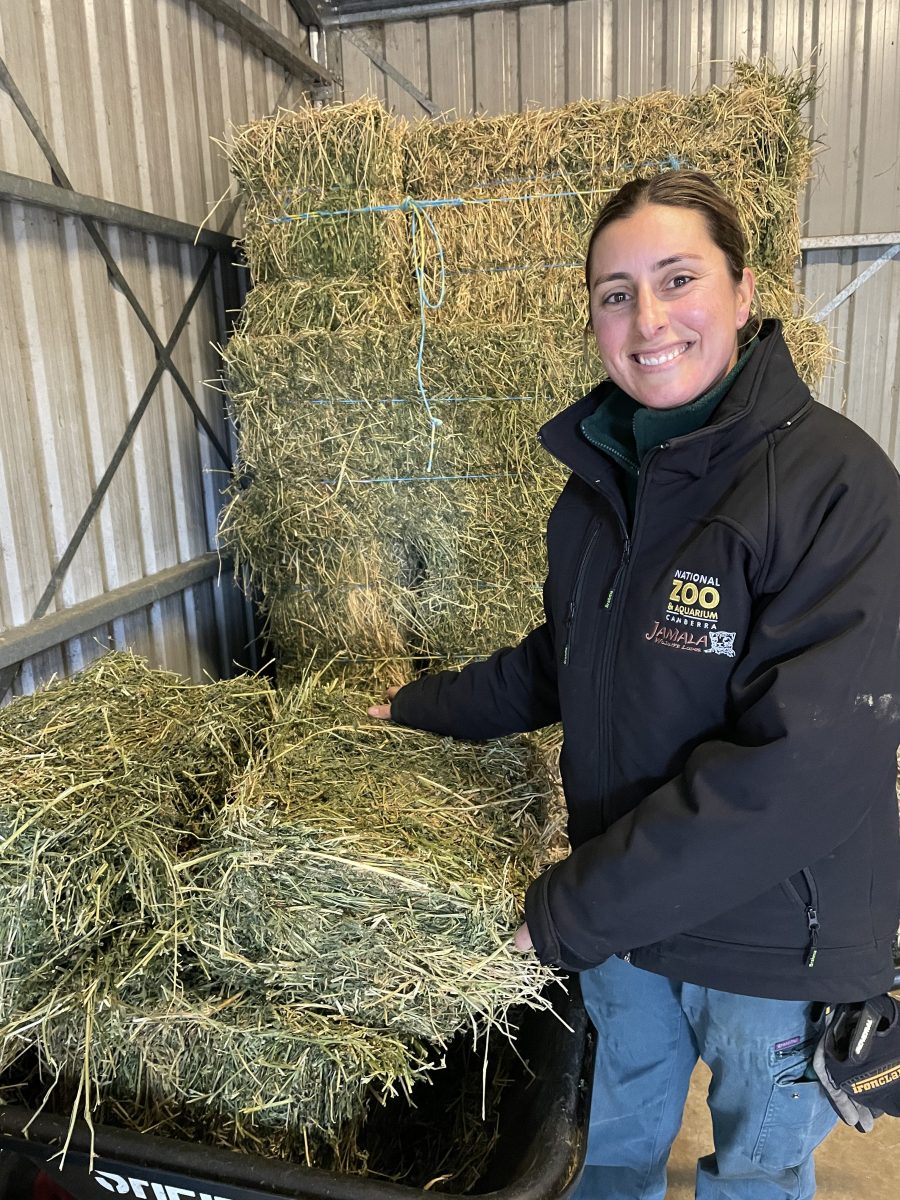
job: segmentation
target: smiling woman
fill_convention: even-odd
[[[818,1035],[816,1002],[864,1000],[891,986],[898,897],[898,819],[894,792],[896,731],[856,697],[897,692],[900,601],[894,577],[900,549],[900,482],[890,461],[860,429],[810,398],[775,320],[750,320],[755,289],[738,212],[711,179],[697,171],[671,171],[625,184],[601,211],[590,239],[586,267],[592,329],[609,378],[542,427],[539,441],[572,472],[548,522],[545,621],[516,646],[474,664],[407,683],[372,714],[444,734],[480,740],[562,721],[565,740],[561,762],[572,852],[529,886],[517,947],[581,975],[582,996],[600,1035],[585,1172],[575,1200],[663,1200],[667,1160],[697,1057],[710,1065],[715,1153],[699,1161],[697,1195],[707,1200],[808,1200],[816,1191],[812,1155],[837,1119],[809,1061]]]
[[[601,357],[611,379],[638,402],[650,408],[672,408],[691,401],[721,382],[738,360],[738,333],[747,326],[755,287],[753,272],[745,266],[746,246],[739,224],[727,220],[727,212],[717,212],[719,194],[700,172],[670,172],[648,180],[635,180],[625,186],[598,219],[590,239],[586,270],[592,326]]]

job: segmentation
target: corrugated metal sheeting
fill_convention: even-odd
[[[724,81],[733,59],[765,56],[781,68],[805,65],[821,75],[821,89],[809,112],[814,136],[821,148],[813,179],[802,202],[803,233],[812,236],[900,231],[900,0],[570,0],[566,3],[541,4],[357,26],[351,30],[443,109],[462,115],[518,110],[531,104],[554,107],[582,97],[609,99],[665,88],[688,91]],[[818,392],[823,401],[846,412],[871,433],[900,464],[898,345],[900,322],[900,257],[890,262],[827,319],[839,359]],[[884,248],[807,251],[801,270],[801,286],[817,311],[882,253]],[[422,117],[422,108],[344,37],[341,50],[345,100],[373,93],[404,116]],[[329,33],[330,48],[341,35]]]
[[[227,164],[211,138],[223,136],[227,126],[270,113],[286,79],[284,71],[188,0],[9,0],[0,6],[0,54],[77,191],[197,225],[229,187]],[[17,202],[1,202],[0,207],[0,269],[5,285],[0,321],[0,546],[0,631],[27,625],[158,362],[154,347],[78,219]],[[52,614],[204,554],[212,549],[225,467],[166,371],[118,471],[48,611]],[[157,663],[198,678],[230,673],[233,660],[252,662],[250,612],[229,577],[203,582],[24,662],[14,690],[27,691],[53,672],[69,673],[99,652],[98,645],[131,646]],[[201,247],[102,225],[114,258],[164,343],[168,340],[208,253]],[[204,384],[218,375],[214,346],[225,329],[222,269],[217,265],[172,356],[220,441],[228,444],[222,394]],[[48,163],[9,96],[0,89],[0,169],[50,183]],[[286,0],[256,0],[252,7],[305,50],[307,37]],[[297,79],[290,100],[297,99],[305,81]],[[224,203],[210,224],[223,220]]]
[[[363,40],[446,111],[499,113],[535,103],[553,107],[579,97],[611,98],[665,87],[686,90],[722,81],[734,57],[767,55],[781,67],[808,64],[822,74],[822,89],[809,114],[823,150],[803,207],[807,235],[883,232],[900,229],[900,159],[896,124],[900,103],[900,0],[571,0],[450,14],[353,26],[352,37]],[[197,225],[230,187],[225,159],[213,143],[229,126],[272,112],[286,72],[191,0],[8,0],[0,5],[0,54],[77,191]],[[0,317],[0,633],[27,626],[158,363],[153,345],[79,220],[17,201],[0,204],[0,267],[7,285]],[[224,468],[168,371],[164,375],[101,507],[47,611],[50,615],[204,555],[212,546]],[[197,677],[227,673],[233,661],[252,662],[248,608],[229,582],[202,582],[26,661],[14,688],[27,691],[51,673],[75,670],[105,645],[133,646],[156,662]],[[822,388],[822,398],[860,422],[900,461],[897,421],[900,264],[897,258],[828,318],[841,359]],[[168,340],[207,256],[205,248],[104,224],[99,232],[163,342]],[[219,373],[212,343],[222,338],[234,280],[217,263],[172,358],[221,443],[228,439],[221,394],[203,385]],[[375,93],[403,115],[420,116],[419,104],[332,27],[327,30],[328,62],[343,76],[343,98]],[[820,307],[882,253],[882,249],[809,251],[801,273],[805,292]],[[8,94],[0,91],[0,169],[44,182],[52,180],[47,161]],[[290,0],[252,0],[249,6],[301,49],[312,51]],[[295,103],[306,83],[297,77],[285,99]],[[220,205],[209,226],[220,228],[228,205]]]

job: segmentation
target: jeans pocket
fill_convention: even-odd
[[[752,1161],[771,1170],[783,1170],[802,1165],[824,1139],[836,1123],[837,1117],[820,1083],[802,1077],[806,1063],[801,1063],[783,1071],[774,1079],[759,1135],[752,1156]]]

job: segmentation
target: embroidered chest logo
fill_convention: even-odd
[[[713,653],[727,656],[728,657],[735,657],[734,645],[736,633],[730,632],[711,630],[709,631],[710,646],[706,653]]]
[[[718,576],[678,569],[673,573],[663,618],[654,622],[652,628],[644,635],[645,640],[683,650],[735,657],[734,643],[737,634],[718,629],[721,589]]]

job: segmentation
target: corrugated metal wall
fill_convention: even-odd
[[[444,109],[463,115],[509,111],[535,104],[554,107],[581,97],[608,99],[664,88],[685,91],[724,81],[733,59],[766,56],[782,69],[806,64],[821,75],[821,89],[809,113],[814,136],[821,146],[814,177],[801,206],[806,236],[900,231],[900,0],[570,0],[558,3],[353,27],[353,36],[367,43]],[[898,332],[900,325],[900,259],[894,259],[830,316],[827,324],[840,358],[819,389],[820,398],[862,424],[900,464]],[[807,252],[801,272],[801,288],[818,309],[883,252],[884,248]],[[341,50],[345,100],[372,93],[408,117],[424,115],[416,102],[344,37]]]
[[[609,98],[665,87],[685,90],[722,80],[734,57],[767,55],[780,67],[807,63],[822,73],[822,89],[809,114],[822,148],[814,181],[802,203],[806,234],[814,235],[888,231],[900,228],[900,0],[571,0],[560,3],[355,27],[354,31],[446,110],[498,112],[536,103],[552,107],[581,96]],[[199,224],[229,185],[226,161],[212,142],[229,127],[272,111],[285,72],[189,0],[0,0],[0,52],[78,191]],[[6,284],[0,327],[0,633],[27,623],[157,362],[153,347],[123,295],[113,286],[80,221],[20,203],[0,202],[0,264]],[[199,555],[212,547],[222,467],[167,372],[50,610],[66,608]],[[221,588],[205,582],[26,662],[15,690],[28,690],[50,673],[75,670],[104,644],[131,645],[155,661],[197,677],[227,673],[233,660],[251,661],[247,645],[252,629],[246,605],[227,580]],[[858,420],[900,461],[897,421],[900,263],[895,259],[828,319],[841,359],[821,389],[822,398]],[[201,248],[105,226],[112,253],[164,341],[168,338],[206,255]],[[221,439],[227,437],[220,396],[203,385],[219,372],[213,348],[225,325],[223,280],[217,267],[172,357]],[[404,115],[420,116],[418,104],[332,29],[327,52],[344,80],[344,99],[374,92]],[[802,283],[809,298],[826,302],[882,251],[811,251],[805,258]],[[48,165],[9,97],[0,92],[0,169],[50,181]],[[250,6],[300,47],[307,41],[289,0],[252,0]],[[304,81],[296,79],[290,99],[296,102]],[[209,224],[223,221],[224,204]]]
[[[0,54],[78,191],[198,225],[213,205],[230,187],[226,161],[210,138],[223,136],[227,126],[270,113],[285,81],[285,72],[189,0],[4,0],[0,5]],[[152,344],[120,290],[111,285],[102,260],[79,219],[18,203],[0,201],[0,270],[5,285],[0,321],[0,631],[27,624],[158,361]],[[166,371],[104,501],[56,595],[51,614],[200,555],[213,548],[223,464],[198,428],[182,394]],[[25,662],[14,689],[27,691],[52,672],[69,673],[97,654],[101,645],[132,646],[154,662],[196,677],[230,673],[232,661],[252,662],[249,611],[230,578],[204,582]],[[207,254],[201,247],[102,226],[114,257],[163,341],[167,341]],[[221,394],[204,385],[219,373],[215,350],[225,325],[221,271],[217,266],[172,357],[221,441],[228,441]],[[9,96],[0,89],[0,169],[50,183],[48,164]],[[287,0],[254,0],[252,7],[305,50],[307,38]],[[296,100],[304,83],[297,79],[290,99]],[[222,221],[223,204],[210,225]]]

